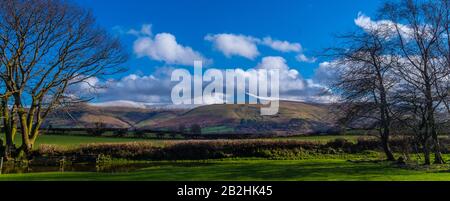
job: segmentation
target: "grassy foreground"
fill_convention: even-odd
[[[450,166],[446,165],[439,167],[426,168],[422,166],[405,168],[386,162],[362,162],[367,160],[376,161],[382,158],[383,154],[374,152],[369,154],[357,155],[350,154],[338,155],[318,155],[296,160],[271,160],[259,158],[249,158],[214,160],[199,161],[157,162],[147,161],[150,165],[126,172],[109,173],[93,172],[48,172],[42,173],[8,174],[0,175],[0,181],[100,181],[104,180],[115,181],[225,181],[328,181],[439,181],[443,180],[450,181]],[[37,145],[46,144],[56,145],[64,147],[75,147],[90,143],[118,143],[140,141],[146,141],[156,145],[164,145],[168,140],[121,138],[105,137],[44,135],[37,140]],[[349,136],[319,136],[279,138],[281,140],[317,141],[323,143],[339,138],[343,138],[353,142],[361,136],[347,135]],[[444,159],[449,160],[450,155],[446,154]]]
[[[399,168],[385,162],[376,163],[374,162],[351,162],[340,159],[284,160],[266,160],[254,159],[252,160],[236,160],[210,161],[200,165],[196,164],[190,167],[189,162],[180,163],[170,162],[156,166],[141,169],[133,172],[123,173],[68,172],[37,173],[2,175],[0,177],[0,181],[11,180],[22,180],[31,181],[36,180],[43,181],[66,181],[70,180],[83,181],[100,181],[104,180],[113,181],[133,180],[134,181],[225,181],[229,180],[236,181],[244,180],[257,181],[261,180],[268,181],[360,181],[431,181],[450,180],[450,172],[439,169],[423,169],[419,170]]]

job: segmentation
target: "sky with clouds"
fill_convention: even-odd
[[[124,64],[129,70],[123,73],[109,77],[108,80],[90,79],[88,85],[79,87],[84,91],[90,85],[100,85],[108,87],[95,90],[97,97],[94,102],[117,101],[130,101],[148,103],[170,103],[170,90],[174,83],[170,83],[170,74],[173,69],[180,68],[192,69],[193,60],[203,60],[207,68],[227,69],[276,68],[280,70],[281,99],[326,102],[332,97],[324,86],[328,79],[334,79],[330,70],[332,62],[319,57],[321,51],[335,43],[334,35],[360,28],[368,30],[372,27],[389,22],[374,22],[370,16],[374,15],[381,2],[376,0],[280,0],[276,1],[262,0],[130,0],[74,0],[78,4],[91,10],[96,17],[99,24],[121,39],[130,56],[129,61]]]

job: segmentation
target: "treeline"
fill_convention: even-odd
[[[338,37],[339,44],[335,47],[327,49],[327,56],[333,58],[333,62],[329,63],[330,71],[335,73],[337,81],[329,83],[334,92],[341,96],[341,110],[345,114],[342,123],[361,122],[373,122],[374,126],[378,131],[382,146],[388,160],[395,160],[391,145],[391,135],[407,132],[412,138],[411,143],[418,147],[425,159],[425,164],[431,164],[431,155],[434,155],[434,163],[440,164],[444,163],[438,132],[448,129],[450,109],[450,0],[427,0],[423,1],[407,0],[386,2],[379,10],[377,19],[372,19],[361,14],[357,20],[358,30]]]
[[[195,129],[171,130],[163,130],[145,129],[109,128],[105,127],[95,128],[47,128],[40,130],[41,134],[58,135],[86,135],[100,137],[100,136],[121,137],[148,138],[150,135],[160,139],[169,138],[176,139],[180,137],[184,139],[242,139],[265,138],[270,138],[275,137],[278,135],[267,133],[263,134],[247,133],[221,133],[217,134],[211,133],[207,133],[205,134],[201,132],[201,126],[199,130],[195,124],[192,127]]]

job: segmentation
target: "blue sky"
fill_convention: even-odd
[[[312,79],[315,75],[318,67],[324,60],[320,58],[315,59],[315,55],[325,48],[333,45],[335,41],[334,34],[343,33],[356,29],[355,20],[360,12],[367,16],[374,16],[382,1],[374,0],[280,0],[276,1],[262,0],[120,0],[75,0],[79,5],[92,10],[97,19],[99,24],[120,37],[130,55],[130,59],[125,65],[130,71],[113,77],[118,80],[131,74],[142,77],[153,75],[161,69],[165,68],[190,67],[184,60],[175,59],[170,61],[161,53],[156,52],[158,48],[144,47],[140,52],[136,50],[136,41],[146,38],[155,43],[158,34],[166,33],[175,40],[178,45],[188,51],[184,56],[197,55],[211,61],[210,66],[216,68],[252,68],[261,64],[265,57],[272,57],[283,58],[285,63],[289,68],[299,72],[299,77],[306,79]],[[229,34],[228,36],[242,37],[255,45],[257,49],[257,54],[253,54],[248,51],[241,51],[234,48],[230,50],[230,46],[220,47],[220,34]],[[276,41],[285,43],[284,49],[272,48]],[[149,33],[144,33],[143,25],[152,26],[147,29]],[[135,30],[133,35],[129,30]],[[140,102],[145,98],[138,98]],[[103,100],[112,100],[110,97]],[[299,59],[300,55],[305,59]]]

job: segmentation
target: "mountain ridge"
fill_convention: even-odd
[[[102,106],[85,104],[58,110],[51,115],[45,122],[43,127],[60,127],[65,128],[78,127],[91,127],[99,122],[103,123],[106,127],[115,128],[169,130],[178,130],[180,126],[188,128],[194,124],[199,124],[202,128],[202,132],[207,133],[273,133],[283,135],[322,133],[336,132],[340,127],[336,124],[336,116],[331,105],[325,104],[311,103],[288,101],[280,101],[279,114],[272,116],[260,116],[260,110],[263,105],[235,104],[221,104],[200,106],[190,109],[156,108],[146,107],[108,106]]]

